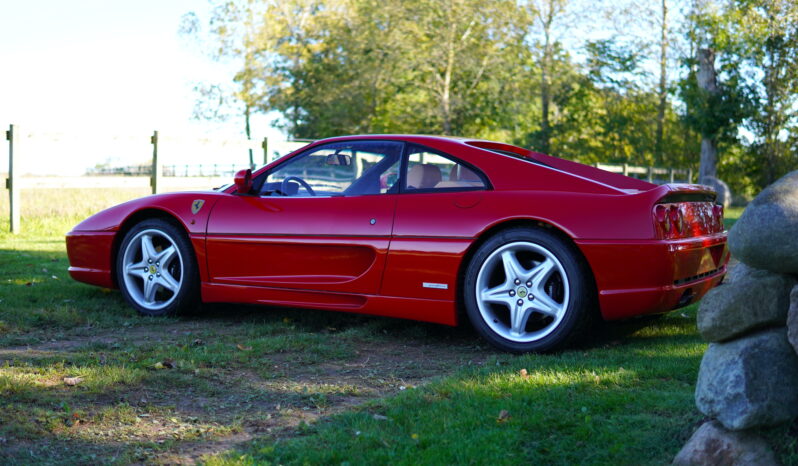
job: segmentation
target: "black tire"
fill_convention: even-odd
[[[501,231],[484,242],[471,258],[464,277],[463,300],[469,320],[478,333],[495,347],[512,353],[547,352],[563,348],[577,340],[591,324],[597,315],[595,287],[589,267],[574,246],[554,233],[541,228],[514,227]],[[516,270],[520,273],[511,272],[512,278],[508,276],[508,271]]]
[[[198,267],[194,251],[185,232],[181,227],[163,219],[147,219],[137,224],[127,233],[122,241],[115,261],[117,282],[121,291],[127,302],[141,314],[148,316],[171,316],[194,310],[200,305]],[[149,245],[145,245],[149,237]]]

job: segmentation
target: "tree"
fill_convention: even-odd
[[[668,88],[668,49],[669,43],[668,20],[668,4],[667,0],[661,0],[660,19],[659,29],[660,31],[659,79],[658,96],[659,100],[657,108],[656,130],[655,137],[655,161],[660,164],[663,159],[663,142],[664,136],[665,114],[667,108]]]
[[[714,94],[699,91],[695,84],[695,74],[691,74],[682,86],[682,95],[690,110],[685,120],[704,136],[718,138],[719,144],[728,146],[735,155],[732,166],[724,162],[722,155],[717,159],[744,189],[760,188],[770,183],[790,169],[794,162],[795,152],[791,151],[788,135],[798,119],[797,103],[798,81],[798,5],[789,0],[733,0],[717,8],[710,4],[696,3],[692,36],[697,47],[714,50],[718,60],[718,91]],[[743,147],[751,156],[743,156],[738,147]]]
[[[534,20],[530,34],[538,43],[539,54],[538,63],[540,70],[540,129],[537,136],[537,149],[546,153],[551,152],[551,131],[550,110],[552,99],[552,78],[556,55],[559,47],[559,33],[574,22],[574,17],[569,0],[532,0],[527,3],[527,8]]]
[[[798,3],[788,0],[746,0],[737,2],[731,14],[735,27],[733,32],[739,37],[740,44],[732,50],[738,59],[748,67],[759,70],[761,75],[747,79],[755,109],[746,126],[757,136],[752,148],[764,160],[760,179],[763,185],[769,184],[794,167],[795,153],[790,151],[788,135],[796,125],[798,117],[798,20]]]

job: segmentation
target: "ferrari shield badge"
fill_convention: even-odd
[[[205,201],[202,199],[198,199],[193,201],[191,209],[192,210],[192,214],[196,214],[200,211],[203,206]]]

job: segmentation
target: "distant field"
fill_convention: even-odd
[[[80,219],[102,208],[147,193],[128,190],[40,190],[25,197],[23,234],[7,234],[7,197],[0,198],[0,464],[206,463],[211,464],[664,464],[669,462],[702,419],[693,404],[693,388],[704,344],[695,332],[696,304],[652,321],[636,321],[608,326],[582,346],[553,355],[512,356],[492,350],[469,329],[328,312],[216,305],[191,316],[167,319],[141,318],[126,306],[118,292],[79,284],[67,277],[63,235]],[[784,464],[798,464],[794,437],[786,427],[768,432]],[[740,213],[730,210],[729,223]]]

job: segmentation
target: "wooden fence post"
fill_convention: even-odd
[[[623,167],[623,171],[622,172],[624,176],[628,176],[628,164],[624,163],[622,169]]]
[[[669,168],[669,183],[673,184],[675,180],[675,172],[673,168],[671,168],[673,167]]]
[[[157,130],[155,130],[151,138],[151,142],[153,146],[152,168],[151,177],[151,182],[152,194],[157,194],[159,191],[162,173],[162,164],[158,156],[158,141],[159,135]]]
[[[19,167],[19,161],[14,164],[15,154],[15,148],[18,153],[19,146],[20,134],[19,126],[11,124],[6,134],[6,138],[9,142],[9,164],[8,177],[6,181],[6,187],[9,191],[10,205],[10,229],[11,233],[15,234],[20,232],[20,208],[21,210]]]
[[[263,150],[263,164],[266,165],[269,163],[268,144],[268,137],[264,137],[261,145]]]

